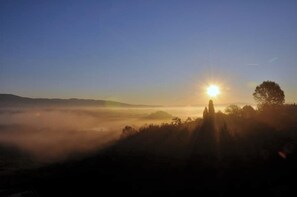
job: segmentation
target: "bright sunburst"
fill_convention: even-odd
[[[211,97],[215,97],[220,94],[220,90],[218,86],[216,85],[212,85],[208,86],[207,90],[207,94]]]

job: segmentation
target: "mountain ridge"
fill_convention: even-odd
[[[143,105],[131,104],[113,101],[107,100],[84,99],[72,98],[67,99],[53,98],[36,98],[24,97],[12,94],[0,94],[0,108],[9,107],[157,107],[159,106],[149,105]]]

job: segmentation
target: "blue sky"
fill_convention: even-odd
[[[163,0],[155,1],[144,0],[138,1],[41,1],[19,0],[0,0],[0,92],[32,97],[86,98],[107,99],[131,103],[173,105],[181,105],[204,104],[208,99],[205,95],[205,86],[210,83],[216,83],[221,86],[222,94],[216,101],[220,103],[245,102],[253,102],[252,95],[256,85],[265,80],[277,81],[285,92],[287,102],[295,102],[297,98],[296,86],[297,82],[297,1],[274,0],[240,1],[167,1]]]

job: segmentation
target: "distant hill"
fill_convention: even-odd
[[[149,119],[163,119],[161,120],[168,119],[172,119],[173,117],[172,115],[166,112],[162,111],[159,111],[155,112],[151,114],[144,118]]]
[[[112,101],[103,100],[83,99],[78,99],[74,98],[68,99],[60,99],[54,98],[56,99],[42,98],[31,98],[18,96],[10,94],[0,94],[0,108],[13,107],[152,107],[154,106],[139,105],[135,105],[118,102]]]

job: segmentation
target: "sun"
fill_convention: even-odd
[[[216,85],[212,85],[208,86],[207,90],[207,94],[211,97],[215,97],[220,94],[220,90],[218,86]]]

